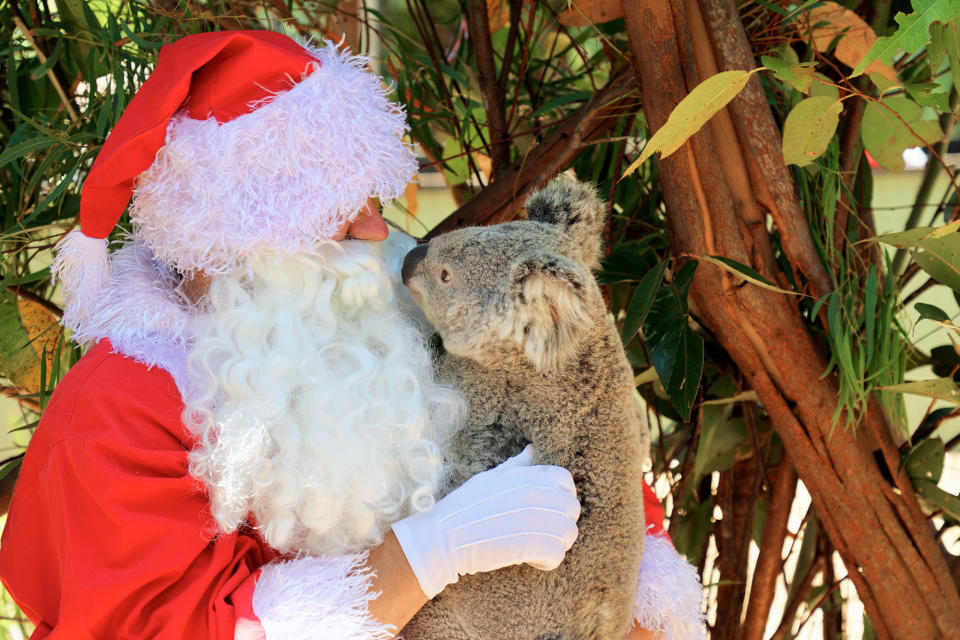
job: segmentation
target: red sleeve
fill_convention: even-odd
[[[151,370],[109,351],[102,343],[70,371],[53,398],[28,450],[0,546],[0,578],[37,627],[34,638],[154,638],[160,640],[190,638],[233,639],[236,631],[252,613],[250,598],[258,570],[273,554],[253,535],[215,536],[206,494],[187,471],[187,440],[180,423],[182,403],[170,376],[158,369]]]

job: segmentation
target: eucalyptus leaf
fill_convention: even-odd
[[[761,56],[762,65],[772,70],[777,78],[785,84],[805,94],[810,92],[815,66],[815,62],[799,63],[793,63],[774,56]]]
[[[960,521],[960,498],[940,488],[933,482],[918,480],[913,483],[918,495],[935,508],[943,511],[955,521]]]
[[[622,339],[625,344],[631,340],[646,318],[653,304],[667,264],[664,260],[647,273],[638,284],[632,297],[627,307],[622,333]]]
[[[682,146],[688,139],[702,128],[717,112],[728,104],[746,85],[752,75],[764,68],[762,67],[749,71],[734,70],[721,72],[706,79],[697,86],[674,108],[665,124],[650,138],[639,157],[623,172],[621,179],[631,173],[656,152],[660,153],[661,159],[666,158]]]
[[[920,227],[897,233],[886,234],[877,238],[878,241],[898,248],[911,250],[915,262],[937,281],[950,287],[956,291],[960,289],[960,232],[956,232],[952,226],[948,225],[940,228]]]
[[[703,368],[704,352],[703,339],[689,328],[687,318],[687,294],[698,263],[692,261],[687,263],[677,272],[672,283],[659,289],[643,325],[643,335],[650,353],[651,361],[673,405],[684,420],[688,420],[697,391]]]
[[[913,480],[921,480],[936,483],[940,480],[943,471],[945,460],[945,444],[940,438],[928,438],[910,448],[904,456],[902,465],[908,476]]]
[[[948,63],[954,87],[960,92],[960,17],[956,17],[946,23],[933,23],[930,28],[931,41],[927,48],[932,59],[931,64],[936,72],[939,65],[935,59],[945,57]]]
[[[704,554],[706,543],[713,529],[712,522],[714,507],[714,502],[712,497],[699,505],[691,499],[686,500],[674,512],[678,518],[678,523],[671,526],[670,534],[676,551],[687,558],[692,563],[698,563]]]
[[[866,149],[876,161],[891,171],[901,171],[905,168],[902,153],[905,149],[932,143],[942,138],[943,133],[937,120],[925,119],[922,108],[915,101],[903,96],[891,96],[883,100],[882,104],[872,100],[866,105],[861,125],[861,135]]]
[[[930,38],[930,26],[935,22],[948,23],[960,13],[960,0],[912,0],[913,12],[906,14],[899,11],[894,18],[899,27],[894,34],[879,38],[852,72],[851,77],[861,74],[872,61],[877,60],[889,65],[898,51],[903,50],[908,53],[916,53],[926,45]]]
[[[955,382],[950,378],[942,379],[908,382],[900,384],[880,387],[882,391],[897,393],[905,393],[924,396],[943,400],[956,404],[960,404],[960,390]]]
[[[825,151],[837,128],[840,114],[843,108],[842,102],[823,95],[804,99],[791,110],[784,123],[782,145],[784,160],[787,164],[795,164],[799,166],[805,166],[810,164]]]
[[[948,314],[938,307],[925,303],[917,303],[914,307],[921,319],[929,319],[938,322],[946,322],[950,320]]]

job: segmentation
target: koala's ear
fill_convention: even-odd
[[[564,178],[558,178],[531,196],[526,203],[528,219],[563,226],[569,239],[570,256],[584,263],[591,271],[599,267],[599,259],[601,254],[602,232],[606,214],[606,207],[599,199],[593,185]]]
[[[521,345],[527,358],[539,369],[547,371],[556,369],[571,357],[591,322],[589,311],[587,284],[593,277],[589,272],[569,259],[558,254],[543,254],[523,259],[511,267],[512,280],[504,329],[505,334]]]

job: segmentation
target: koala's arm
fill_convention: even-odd
[[[481,368],[473,362],[444,352],[439,357],[437,363],[437,380],[461,390],[468,404],[468,414],[466,420],[451,437],[448,454],[452,469],[449,490],[458,486],[477,473],[490,469],[523,450],[529,441],[516,430],[505,424],[502,416],[503,400],[503,388],[497,375]]]

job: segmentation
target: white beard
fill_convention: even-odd
[[[212,512],[220,531],[232,532],[245,523],[258,529],[268,544],[280,552],[303,551],[320,554],[353,551],[380,543],[390,524],[410,513],[431,508],[445,472],[441,452],[448,434],[461,418],[465,407],[457,393],[434,382],[431,359],[420,330],[400,313],[394,287],[377,243],[351,242],[329,243],[278,262],[260,260],[246,273],[215,278],[203,308],[194,319],[194,345],[186,361],[192,378],[183,419],[200,441],[190,456],[190,472],[209,489]]]

